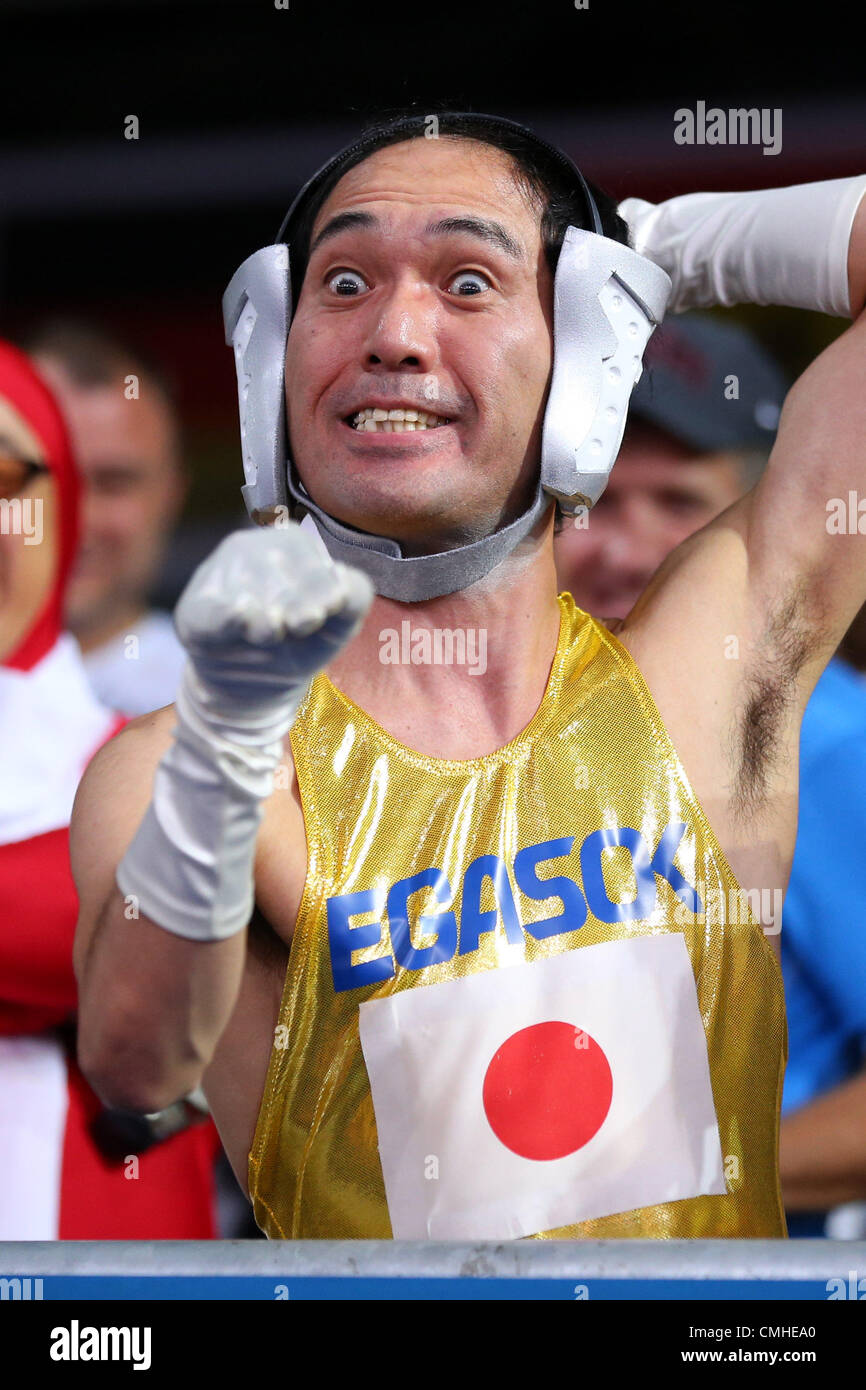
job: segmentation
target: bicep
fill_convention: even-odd
[[[173,708],[169,707],[131,722],[95,755],[88,767],[77,790],[70,826],[70,859],[79,901],[79,915],[74,948],[74,965],[79,978],[101,911],[115,887],[115,871],[141,823],[151,798],[154,772],[162,755],[170,745],[174,718]]]
[[[768,611],[787,598],[798,606],[800,622],[813,639],[816,674],[838,644],[866,597],[866,501],[860,516],[860,497],[866,497],[866,315],[861,314],[805,371],[788,394],[782,413],[777,438],[764,475],[744,501],[750,599],[755,611]]]

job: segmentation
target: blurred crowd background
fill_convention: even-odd
[[[685,191],[769,186],[848,175],[862,163],[864,108],[862,70],[843,11],[822,8],[822,22],[808,35],[783,4],[650,7],[632,0],[592,0],[580,11],[571,0],[416,7],[390,2],[371,7],[297,0],[278,10],[272,0],[3,0],[4,76],[0,91],[0,324],[7,335],[56,313],[94,318],[157,360],[178,396],[190,484],[179,535],[160,577],[160,598],[170,600],[191,560],[211,543],[207,528],[238,515],[237,405],[231,356],[223,341],[219,299],[234,269],[251,251],[270,242],[302,180],[355,133],[365,114],[412,100],[452,99],[523,120],[564,148],[607,192],[657,201]],[[782,150],[767,157],[755,146],[674,144],[674,111],[700,100],[710,105],[782,109]],[[840,325],[795,311],[738,311],[795,376]],[[130,116],[138,120],[138,139],[127,139]]]
[[[591,178],[618,199],[634,195],[656,202],[683,192],[769,187],[852,175],[866,169],[866,104],[858,46],[839,0],[805,23],[782,4],[656,7],[605,0],[431,6],[144,0],[5,0],[0,7],[0,336],[26,348],[64,413],[82,483],[82,549],[65,596],[67,624],[79,641],[92,690],[110,708],[133,715],[169,702],[181,659],[167,616],[190,572],[225,532],[243,523],[234,364],[222,336],[221,295],[238,263],[270,241],[301,183],[372,115],[416,102],[464,104],[521,120],[568,152]],[[767,455],[786,387],[845,324],[819,315],[750,307],[690,317],[657,337],[610,493],[587,532],[572,527],[559,541],[561,581],[583,606],[605,617],[624,615],[666,552],[754,482]],[[800,899],[786,965],[795,1087],[785,1098],[795,1122],[786,1190],[795,1234],[859,1234],[866,1200],[866,956],[861,902],[866,881],[866,682],[866,622],[861,615],[846,641],[827,710],[816,723],[811,813],[816,841],[797,852],[816,855],[831,805],[844,817],[848,842],[831,903]],[[675,111],[698,103],[776,111],[782,146],[676,144]],[[216,1231],[253,1234],[224,1171]],[[736,409],[720,408],[721,382],[733,371],[742,385]],[[120,1128],[104,1151],[146,1144]],[[123,408],[130,376],[141,390],[136,413]],[[829,1095],[831,1114],[807,1111]],[[815,922],[821,911],[833,917],[832,931]]]

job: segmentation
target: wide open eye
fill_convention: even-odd
[[[481,272],[473,271],[459,272],[450,283],[453,285],[462,283],[467,285],[467,290],[458,290],[458,294],[462,297],[470,297],[482,292],[490,287],[490,283]],[[472,281],[480,282],[480,288],[473,288]]]
[[[350,270],[340,270],[330,277],[327,283],[330,290],[341,297],[354,297],[364,289],[368,287],[362,276],[357,272]]]

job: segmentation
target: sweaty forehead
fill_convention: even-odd
[[[329,220],[340,212],[369,208],[385,219],[396,214],[420,222],[431,209],[470,212],[489,217],[495,216],[529,249],[540,240],[540,216],[516,180],[515,165],[507,152],[473,139],[446,137],[435,139],[417,138],[377,150],[342,176],[319,210],[312,229],[311,244]]]

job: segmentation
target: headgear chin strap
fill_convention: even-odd
[[[567,156],[519,124],[497,117],[471,113],[472,122],[505,131],[518,131],[567,171],[586,205],[593,231],[568,226],[554,277],[553,372],[543,425],[539,484],[532,505],[516,520],[479,541],[431,555],[404,557],[397,541],[357,530],[324,512],[308,494],[289,459],[286,429],[284,367],[287,338],[293,312],[289,240],[263,248],[246,259],[234,275],[222,299],[227,342],[234,347],[238,384],[246,507],[254,520],[265,521],[280,508],[310,513],[330,554],[367,572],[380,595],[408,602],[422,601],[464,589],[498,565],[531,530],[555,498],[568,514],[593,505],[604,490],[622,439],[631,391],[641,375],[643,351],[653,330],[662,320],[672,284],[666,273],[648,259],[603,234],[600,213],[584,177]],[[342,150],[305,184],[290,208],[279,234],[285,236],[299,207],[325,180],[365,147],[363,139]],[[417,120],[406,122],[406,139],[421,134]]]
[[[407,602],[418,602],[463,590],[482,578],[511,553],[549,508],[551,499],[545,493],[539,480],[533,502],[519,518],[480,540],[434,554],[404,557],[398,542],[359,531],[326,514],[311,498],[290,466],[289,493],[311,515],[332,558],[364,569],[379,595]]]

